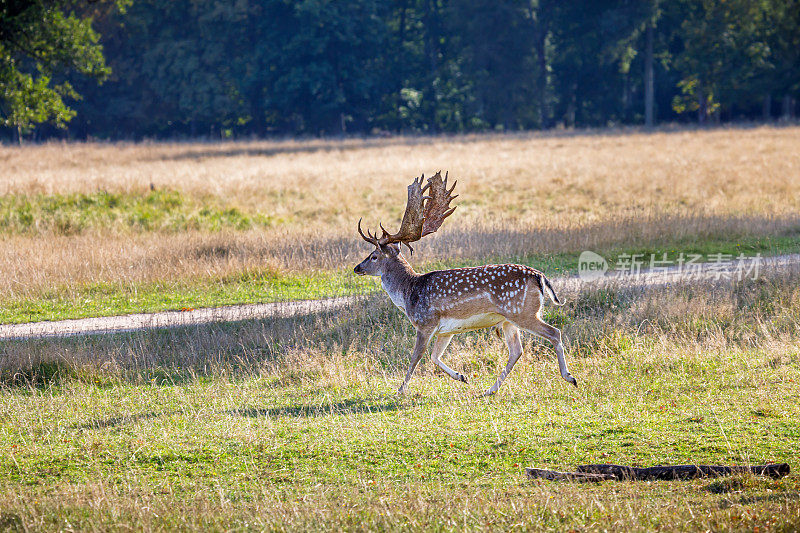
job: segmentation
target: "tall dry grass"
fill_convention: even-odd
[[[358,260],[365,250],[353,228],[360,215],[370,225],[397,223],[402,212],[406,184],[418,174],[446,168],[459,182],[459,209],[438,236],[420,245],[419,259],[476,258],[647,244],[653,240],[773,235],[797,231],[800,194],[800,127],[642,133],[609,131],[578,134],[475,136],[365,140],[218,143],[214,144],[50,144],[21,147],[0,146],[0,193],[14,195],[88,193],[100,190],[138,194],[155,188],[176,190],[196,200],[266,214],[278,222],[273,227],[248,231],[167,233],[122,231],[99,227],[71,236],[52,234],[0,236],[0,290],[5,297],[25,297],[65,285],[105,281],[149,281],[225,275],[252,268],[287,270],[340,267]]]
[[[110,236],[95,232],[76,236],[9,236],[0,239],[0,293],[6,298],[30,298],[62,286],[76,287],[95,282],[115,282],[130,284],[191,279],[219,279],[254,271],[278,273],[308,270],[326,270],[352,267],[363,259],[370,249],[357,235],[342,235],[333,230],[317,231],[299,228],[285,228],[280,230],[207,233],[194,231],[178,234],[126,234]],[[506,260],[511,257],[579,252],[586,249],[601,250],[621,246],[627,248],[655,246],[664,243],[701,241],[706,239],[733,240],[742,237],[783,235],[800,231],[800,216],[771,217],[767,216],[661,216],[622,218],[574,226],[541,226],[528,222],[486,221],[472,225],[454,224],[416,246],[412,263],[454,260]]]
[[[22,384],[43,385],[57,378],[112,382],[148,383],[154,378],[167,381],[226,376],[279,375],[282,380],[304,375],[319,385],[321,379],[331,386],[344,388],[378,378],[391,382],[402,380],[414,341],[413,327],[383,294],[360,296],[343,308],[287,317],[136,332],[115,335],[0,342],[0,387]],[[654,361],[668,354],[670,360],[679,365],[687,353],[740,353],[744,351],[769,351],[769,346],[780,346],[797,364],[797,341],[800,337],[800,269],[765,270],[757,280],[680,283],[667,286],[583,288],[580,292],[561,292],[564,307],[545,307],[545,319],[562,330],[569,361],[613,359],[635,350],[646,351]],[[507,355],[505,346],[489,329],[475,334],[456,336],[446,357],[469,375],[479,375],[488,380],[497,373]],[[545,342],[524,334],[522,344],[532,363],[551,365],[550,369],[557,377],[552,348]],[[421,376],[437,371],[430,364],[418,371]]]

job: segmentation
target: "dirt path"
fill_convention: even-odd
[[[305,300],[196,309],[185,311],[172,311],[33,323],[0,325],[0,340],[26,339],[126,332],[163,328],[201,325],[210,323],[295,316],[342,308],[355,301],[359,296],[349,296],[319,300]],[[649,287],[680,282],[718,281],[724,282],[761,274],[766,271],[800,265],[800,253],[773,257],[715,263],[703,263],[689,266],[649,269],[632,267],[621,271],[608,272],[600,279],[588,281],[577,276],[550,278],[558,294],[574,293],[582,289],[605,284],[628,287]]]

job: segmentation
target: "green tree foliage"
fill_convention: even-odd
[[[44,121],[65,125],[73,115],[63,99],[84,96],[72,105],[78,113],[66,128],[69,135],[113,138],[295,134],[337,134],[389,132],[453,132],[650,123],[654,121],[714,121],[792,116],[800,93],[800,1],[791,0],[483,0],[136,0],[124,14],[86,2],[0,2],[0,78],[5,125],[29,127]],[[37,28],[35,43],[20,38],[26,25]],[[45,126],[40,135],[64,135]],[[106,66],[95,29],[102,37]],[[108,78],[101,87],[92,80]]]
[[[50,121],[62,128],[76,113],[66,105],[64,98],[79,98],[71,83],[63,78],[63,73],[72,70],[101,81],[109,75],[99,42],[99,35],[92,29],[92,12],[99,12],[105,7],[102,2],[94,5],[71,1],[41,0],[2,0],[0,4],[0,124],[14,128],[20,136],[37,124]],[[124,7],[125,2],[117,2],[114,7]]]

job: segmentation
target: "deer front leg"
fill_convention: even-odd
[[[404,381],[403,382],[398,391],[399,394],[405,394],[409,382],[418,363],[425,352],[432,337],[431,332],[424,332],[420,330],[417,330],[416,342],[412,353],[410,365]]]

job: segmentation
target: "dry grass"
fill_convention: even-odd
[[[0,147],[0,193],[17,195],[87,193],[103,190],[116,193],[144,194],[151,187],[174,190],[195,201],[260,213],[277,222],[269,228],[243,231],[166,233],[126,231],[97,227],[69,237],[50,233],[0,236],[0,290],[5,298],[34,297],[65,285],[99,282],[141,282],[225,276],[253,268],[278,271],[339,268],[359,260],[365,249],[354,231],[354,222],[362,215],[370,226],[399,219],[406,183],[417,174],[443,168],[459,179],[460,207],[441,235],[420,246],[419,260],[470,259],[579,251],[588,248],[648,245],[658,241],[774,235],[797,231],[800,203],[800,127],[652,133],[609,132],[568,135],[481,136],[371,140],[194,144],[51,144],[23,147]]]
[[[193,378],[292,372],[304,368],[327,368],[325,381],[331,386],[344,387],[379,376],[388,382],[404,376],[406,360],[414,342],[413,327],[383,293],[360,296],[342,309],[289,317],[204,325],[128,334],[3,342],[0,364],[0,386],[31,378],[35,382],[52,381],[51,370],[60,370],[69,376],[109,382],[148,383],[153,375],[179,382]],[[561,292],[566,304],[562,307],[546,306],[544,319],[563,330],[566,348],[573,358],[614,359],[640,347],[655,359],[662,350],[679,362],[682,349],[696,353],[708,350],[720,353],[748,350],[769,350],[768,346],[780,346],[792,353],[792,345],[800,336],[800,268],[781,270],[766,269],[758,280],[677,283],[668,286],[584,288],[577,293]],[[479,333],[457,336],[447,353],[468,358],[460,362],[470,373],[493,375],[500,358],[485,355],[503,353],[504,347],[488,329]],[[551,350],[545,343],[525,335],[525,350],[550,359]],[[361,370],[354,375],[348,366],[357,363]]]
[[[424,360],[412,382],[410,398],[400,399],[393,393],[403,375],[412,341],[408,324],[383,296],[363,301],[342,313],[92,338],[5,343],[0,394],[0,519],[11,527],[41,530],[447,530],[724,531],[794,531],[800,523],[800,485],[795,474],[780,481],[743,476],[714,481],[666,482],[610,482],[595,486],[525,481],[523,466],[568,468],[580,463],[607,462],[640,465],[693,462],[730,463],[793,462],[798,455],[800,299],[798,271],[734,285],[705,284],[656,290],[586,292],[569,299],[565,308],[548,307],[548,319],[564,327],[572,372],[582,380],[577,391],[559,378],[550,348],[526,337],[526,353],[497,396],[489,401],[476,396],[494,380],[505,357],[503,344],[487,332],[458,336],[448,351],[447,362],[471,377],[470,385],[457,384]]]
[[[0,193],[41,193],[143,191],[151,184],[196,195],[218,197],[308,226],[341,228],[351,233],[354,218],[364,214],[386,219],[399,213],[409,178],[444,167],[461,180],[462,220],[482,220],[497,213],[541,224],[561,215],[572,224],[653,210],[660,212],[732,214],[781,214],[797,211],[800,201],[795,193],[800,165],[800,127],[676,132],[644,134],[618,132],[565,136],[473,136],[445,138],[404,138],[364,141],[328,141],[210,144],[62,144],[0,149],[4,170],[0,183]]]

